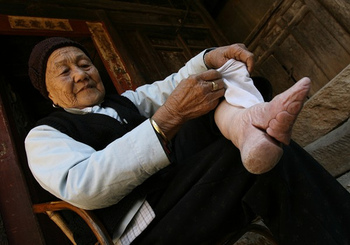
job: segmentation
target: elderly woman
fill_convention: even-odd
[[[350,197],[346,190],[295,143],[282,147],[280,143],[289,143],[291,128],[309,88],[309,79],[303,79],[290,89],[275,98],[269,103],[260,103],[246,109],[232,106],[225,100],[219,104],[221,97],[225,94],[224,83],[221,73],[207,68],[219,68],[232,58],[246,62],[250,71],[253,67],[252,56],[242,45],[234,45],[201,52],[176,73],[161,81],[139,87],[136,91],[127,91],[121,95],[105,95],[103,83],[85,48],[78,43],[64,38],[50,38],[41,42],[33,49],[29,62],[29,75],[34,86],[59,109],[41,121],[29,133],[25,142],[29,165],[33,174],[42,187],[59,198],[85,209],[94,209],[118,244],[213,244],[231,232],[236,232],[260,215],[281,244],[349,244]],[[259,176],[249,172],[268,172]],[[92,244],[86,237],[81,243]],[[242,156],[248,153],[248,159]]]

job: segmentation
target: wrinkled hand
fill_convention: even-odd
[[[180,83],[168,98],[162,107],[158,109],[156,113],[152,117],[157,123],[169,139],[170,138],[175,135],[180,126],[185,122],[203,115],[214,109],[219,104],[219,99],[223,96],[225,91],[224,87],[224,83],[221,78],[221,74],[213,69],[200,74],[192,75],[186,79],[182,80]],[[213,82],[217,83],[217,90],[213,91]]]
[[[217,106],[220,97],[224,96],[224,84],[221,78],[221,74],[219,72],[212,70],[204,72],[198,75],[194,75],[182,81],[178,86],[173,92],[164,105],[167,109],[173,116],[185,121],[198,117],[212,110]],[[215,91],[212,91],[212,82],[215,82],[218,86],[219,89]]]
[[[235,44],[227,46],[219,47],[207,53],[206,54],[204,58],[205,60],[206,65],[210,68],[216,69],[220,67],[225,64],[228,60],[233,58],[234,59],[242,62],[246,64],[249,72],[251,73],[253,71],[254,65],[254,55],[250,52],[249,52],[244,44]]]

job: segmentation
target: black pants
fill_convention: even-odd
[[[252,175],[245,170],[241,162],[239,151],[232,143],[216,133],[206,116],[186,124],[176,138],[174,144],[176,162],[154,177],[162,181],[149,196],[148,200],[155,211],[156,217],[143,233],[132,244],[159,244],[163,245],[178,244],[184,245],[215,244],[221,238],[227,234],[241,229],[251,222],[257,215],[261,216],[280,244],[305,244],[343,245],[350,244],[350,194],[309,155],[300,147],[293,142],[288,146],[284,147],[284,154],[281,160],[274,169],[263,175]]]

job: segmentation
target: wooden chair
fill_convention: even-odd
[[[95,236],[98,242],[94,245],[112,245],[114,244],[110,236],[102,224],[92,211],[82,209],[74,206],[64,201],[55,201],[38,204],[34,204],[33,209],[34,213],[38,214],[42,213],[47,215],[62,231],[72,243],[72,244],[76,244],[75,239],[74,241],[73,233],[63,217],[61,216],[60,211],[67,210],[73,211],[81,217],[89,227]],[[232,245],[239,240],[242,236],[248,232],[256,233],[263,236],[268,241],[270,245],[278,245],[268,228],[261,224],[260,220],[258,217],[257,219],[250,224],[250,225],[238,232],[230,234],[217,243],[217,245]]]
[[[92,211],[82,209],[74,206],[64,201],[55,201],[39,204],[33,204],[33,211],[37,214],[42,213],[47,214],[50,219],[58,226],[72,243],[72,244],[76,244],[71,230],[62,216],[61,217],[60,211],[65,210],[69,210],[74,212],[80,216],[85,222],[89,227],[95,236],[98,242],[97,244],[104,245],[112,245],[114,244],[110,236],[107,232],[103,225],[93,213]]]

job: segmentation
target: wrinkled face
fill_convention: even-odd
[[[47,63],[46,76],[46,85],[49,97],[53,102],[54,104],[64,108],[82,108],[95,105],[102,102],[105,94],[105,90],[98,71],[86,54],[78,48],[71,46],[65,47],[55,50],[50,56]]]

